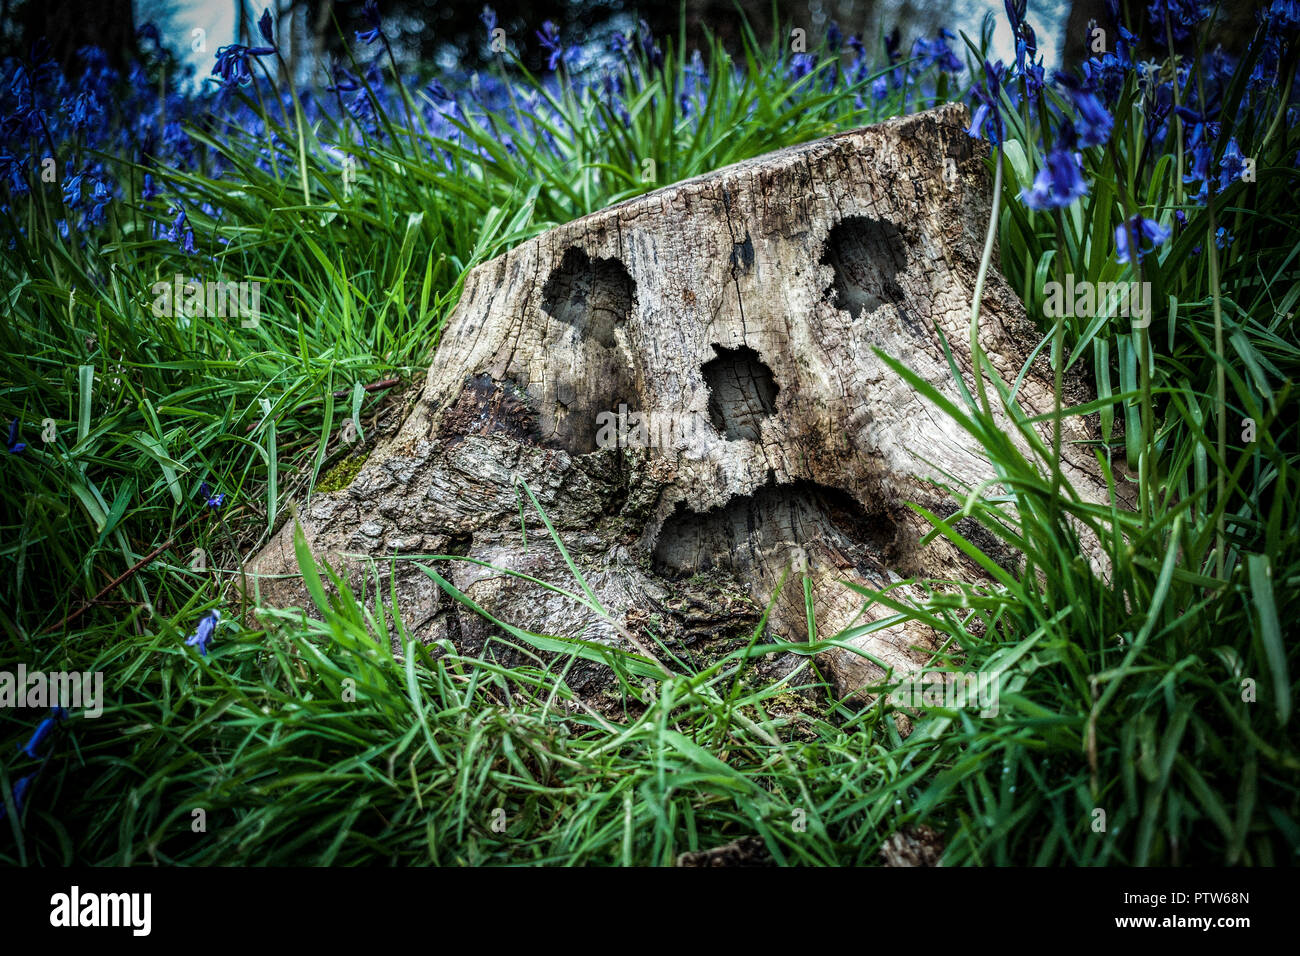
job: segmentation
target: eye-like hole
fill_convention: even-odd
[[[552,271],[542,290],[542,310],[573,330],[556,342],[551,357],[552,405],[542,409],[543,440],[578,455],[596,451],[600,415],[616,411],[622,403],[637,411],[634,367],[626,349],[619,347],[616,330],[627,322],[636,306],[636,285],[621,261],[613,258],[592,259],[582,250],[575,247],[567,249],[559,265]]]
[[[710,420],[716,430],[730,440],[747,439],[757,441],[761,438],[761,420],[773,414],[779,389],[768,366],[762,362],[757,352],[747,347],[731,349],[713,345],[717,357],[704,365],[702,371],[710,392],[708,407]]]
[[[608,348],[616,344],[615,329],[626,321],[635,306],[636,285],[621,261],[611,258],[591,260],[583,250],[571,247],[565,253],[559,267],[552,271],[543,289],[542,308],[549,314],[574,328],[580,335],[588,337]]]
[[[836,307],[849,313],[856,320],[865,311],[868,315],[883,304],[901,302],[903,294],[895,275],[907,265],[907,245],[898,228],[891,222],[860,216],[845,218],[833,228],[828,236],[820,263],[831,267],[835,275],[828,290]]]

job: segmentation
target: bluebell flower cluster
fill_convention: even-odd
[[[1003,0],[1016,42],[1016,60],[1009,66],[986,62],[982,75],[968,90],[973,115],[968,132],[1000,146],[1007,134],[1004,119],[1009,111],[1037,117],[1042,159],[1030,184],[1019,193],[1026,207],[1040,211],[1062,208],[1089,194],[1091,173],[1113,177],[1110,148],[1115,126],[1115,111],[1136,109],[1141,117],[1138,167],[1174,150],[1175,130],[1185,155],[1184,178],[1190,208],[1206,204],[1212,192],[1222,192],[1248,177],[1251,163],[1234,136],[1224,139],[1220,114],[1240,60],[1215,47],[1194,66],[1186,55],[1155,60],[1139,60],[1139,37],[1119,22],[1118,3],[1109,3],[1115,37],[1084,61],[1078,73],[1056,72],[1045,85],[1033,30],[1026,20],[1027,0]],[[1300,25],[1300,0],[1274,0],[1261,16],[1262,28],[1254,41],[1254,72],[1240,110],[1277,110],[1276,89],[1291,87],[1279,73],[1283,50],[1296,41]],[[1165,50],[1170,39],[1181,52],[1207,26],[1213,7],[1197,0],[1157,0],[1145,6],[1147,35],[1156,50]],[[1138,214],[1114,228],[1117,262],[1137,262],[1167,241],[1171,231],[1157,220]],[[1174,218],[1185,226],[1188,213],[1180,208]],[[1227,233],[1218,240],[1224,247],[1232,241]]]
[[[931,68],[950,73],[960,73],[965,66],[949,45],[950,41],[955,41],[955,35],[946,29],[940,29],[939,33],[932,39],[922,37],[915,40],[912,48],[913,68],[916,72]]]
[[[547,56],[547,69],[553,71],[562,63],[566,52],[561,41],[558,28],[552,21],[548,20],[543,23],[542,28],[536,34],[542,50]]]
[[[1075,148],[1074,137],[1069,132],[1071,127],[1067,126],[1062,129],[1062,137],[1048,152],[1045,165],[1038,172],[1031,187],[1022,191],[1021,199],[1030,209],[1043,210],[1067,206],[1088,193],[1088,185],[1085,181],[1081,157]]]
[[[1167,38],[1170,33],[1176,45],[1188,40],[1199,25],[1210,15],[1211,6],[1198,0],[1154,0],[1147,8],[1148,18],[1152,27],[1153,37],[1158,44],[1163,45],[1167,42]]]
[[[55,221],[59,237],[84,244],[128,208],[149,218],[151,235],[183,255],[200,256],[221,249],[220,208],[202,208],[165,169],[219,178],[233,172],[223,152],[200,144],[238,138],[255,166],[269,173],[295,151],[266,116],[301,108],[306,122],[319,130],[338,130],[338,141],[322,144],[365,163],[366,145],[392,135],[384,116],[405,116],[410,102],[417,103],[424,147],[450,171],[462,169],[465,155],[488,154],[462,130],[467,124],[492,129],[506,153],[517,153],[521,145],[560,157],[569,149],[561,140],[568,121],[532,84],[510,80],[502,72],[449,71],[435,77],[400,77],[380,62],[390,38],[374,0],[361,7],[354,57],[331,67],[326,98],[278,88],[270,72],[255,68],[261,58],[278,55],[271,13],[265,10],[257,22],[257,45],[228,44],[217,51],[202,95],[182,95],[178,84],[160,79],[183,73],[151,24],[140,28],[141,60],[118,72],[95,47],[81,50],[75,83],[40,47],[25,58],[0,61],[0,204],[9,207],[38,193],[62,201]],[[1016,43],[1014,61],[984,63],[964,89],[972,111],[969,132],[999,145],[1007,138],[1009,116],[1024,114],[1041,133],[1032,180],[1021,195],[1033,209],[1059,209],[1086,195],[1106,159],[1117,112],[1138,97],[1149,153],[1172,148],[1172,131],[1180,127],[1186,154],[1183,170],[1191,203],[1200,203],[1239,180],[1247,159],[1236,143],[1221,142],[1219,110],[1239,60],[1219,50],[1210,51],[1199,72],[1139,60],[1139,38],[1121,24],[1103,51],[1085,60],[1080,73],[1046,75],[1025,0],[1003,0]],[[771,69],[791,82],[814,76],[796,95],[847,86],[864,118],[923,108],[945,98],[966,71],[955,35],[945,29],[906,45],[896,29],[883,36],[883,57],[830,21],[822,38],[811,37],[808,52],[789,52]],[[556,23],[511,37],[514,50],[534,43],[548,72],[539,82],[552,95],[565,91],[601,102],[598,123],[629,124],[629,100],[652,72],[664,69],[664,53],[647,24],[608,38],[612,56],[566,44]],[[1278,74],[1300,27],[1300,0],[1275,0],[1264,10],[1249,102],[1286,86]],[[1177,42],[1206,30],[1208,9],[1194,0],[1161,0],[1136,7],[1147,40],[1169,25]],[[698,118],[709,96],[709,73],[698,53],[688,61],[673,91],[675,106],[687,121]],[[490,5],[479,16],[489,42],[501,21]],[[25,217],[16,217],[17,237],[22,235]]]

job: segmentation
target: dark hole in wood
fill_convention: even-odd
[[[621,262],[613,258],[591,260],[582,249],[571,248],[566,251],[559,267],[552,271],[543,289],[542,307],[549,314],[574,328],[577,333],[590,338],[607,348],[616,345],[614,330],[627,319],[635,305],[636,288],[635,283]]]
[[[554,389],[556,408],[543,440],[578,455],[597,451],[598,415],[617,410],[621,402],[635,409],[634,373],[625,350],[618,347],[615,330],[627,321],[636,305],[636,284],[620,260],[612,258],[592,259],[582,250],[573,246],[566,251],[559,266],[553,270],[543,288],[542,309],[571,328],[579,344],[581,364],[579,373],[557,368]]]
[[[821,560],[831,560],[876,576],[901,561],[897,525],[889,514],[870,514],[849,494],[807,479],[788,484],[762,487],[752,495],[738,496],[724,505],[702,513],[679,507],[662,526],[653,557],[656,572],[672,579],[715,569],[743,572],[759,566],[780,567],[786,564],[797,547]]]
[[[907,245],[898,228],[891,222],[860,216],[845,218],[833,228],[827,238],[821,264],[831,266],[835,277],[828,291],[836,307],[848,311],[855,320],[865,311],[869,314],[883,304],[902,302],[903,294],[895,275],[907,265]]]
[[[762,362],[757,352],[747,347],[731,349],[713,345],[718,357],[704,365],[702,371],[710,392],[708,407],[710,420],[716,430],[730,440],[747,439],[757,441],[761,438],[760,420],[773,414],[779,389],[768,366]]]

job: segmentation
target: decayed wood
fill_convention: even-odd
[[[979,571],[943,540],[919,547],[926,524],[903,505],[910,500],[942,513],[953,505],[934,481],[976,484],[994,475],[977,445],[879,360],[872,347],[901,360],[955,401],[960,397],[939,332],[971,389],[967,318],[991,200],[984,145],[967,137],[965,108],[950,106],[780,151],[651,193],[552,230],[473,270],[443,336],[420,400],[396,436],[375,449],[348,489],[316,496],[300,514],[311,548],[354,576],[377,575],[386,596],[391,572],[407,626],[422,641],[448,640],[472,654],[497,630],[450,600],[411,562],[389,562],[392,555],[458,554],[574,589],[573,577],[528,507],[527,545],[521,533],[518,476],[532,488],[612,622],[553,592],[470,562],[442,563],[440,570],[481,607],[521,628],[630,646],[626,635],[653,633],[680,644],[752,627],[785,571],[808,567],[821,636],[887,615],[842,584],[846,580],[877,587],[916,575],[977,580]],[[1014,380],[1039,336],[995,267],[985,285],[979,337],[1004,380]],[[249,567],[264,604],[311,606],[297,574],[290,523]],[[903,672],[915,668],[935,636],[916,624],[854,639],[874,659]],[[876,662],[836,649],[819,660],[843,693],[881,676]],[[795,640],[808,633],[798,576],[769,619],[773,632]],[[1040,359],[1022,382],[1020,400],[1030,415],[1052,408],[1050,371]],[[1069,447],[1062,465],[1077,488],[1100,499],[1103,487],[1082,451]],[[598,689],[609,675],[601,665],[583,663],[567,675],[578,691]],[[1066,426],[1066,442],[1091,437],[1088,423],[1074,418]],[[1085,400],[1084,388],[1070,377],[1071,401]],[[630,414],[644,414],[654,427],[638,430]]]

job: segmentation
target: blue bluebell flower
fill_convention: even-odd
[[[27,163],[15,155],[0,151],[0,180],[7,182],[12,195],[19,196],[28,193],[30,189],[26,176]]]
[[[1191,159],[1187,173],[1183,176],[1185,184],[1201,183],[1200,190],[1189,198],[1197,204],[1204,204],[1208,197],[1208,185],[1210,178],[1210,164],[1213,157],[1213,149],[1209,143],[1202,143],[1190,151]]]
[[[376,0],[366,0],[361,13],[369,29],[362,31],[356,31],[356,37],[358,41],[367,45],[371,45],[378,40],[385,39],[382,30],[382,23]]]
[[[1258,48],[1258,55],[1247,84],[1253,89],[1259,89],[1269,86],[1277,80],[1283,47],[1283,43],[1277,33],[1267,32]]]
[[[543,23],[542,30],[536,32],[543,52],[548,55],[547,64],[547,69],[554,71],[564,58],[565,52],[560,37],[558,28],[552,21],[548,20]]]
[[[1224,191],[1233,183],[1240,179],[1245,169],[1245,158],[1241,153],[1235,137],[1229,139],[1220,163],[1219,191]]]
[[[1167,27],[1176,43],[1180,43],[1188,39],[1197,25],[1209,15],[1210,7],[1199,0],[1154,0],[1148,7],[1148,17],[1152,26],[1154,39],[1161,46],[1165,46]]]
[[[829,23],[827,31],[827,48],[832,53],[838,53],[843,41],[843,34],[837,22],[833,20]]]
[[[72,209],[77,209],[80,205],[84,173],[76,173],[67,175],[62,186],[62,196],[64,204]]]
[[[336,61],[332,64],[331,71],[333,81],[332,85],[326,87],[326,91],[338,94],[355,91],[361,89],[360,79],[341,63]]]
[[[27,743],[19,749],[28,757],[34,759],[40,759],[42,755],[39,751],[41,746],[55,729],[58,723],[67,714],[62,707],[54,709],[53,716],[43,719],[37,726],[32,736]]]
[[[900,29],[896,26],[890,33],[884,35],[883,40],[887,58],[891,64],[896,63],[902,58]]]
[[[1039,211],[1067,206],[1087,193],[1088,187],[1084,180],[1083,171],[1079,155],[1073,147],[1074,138],[1072,134],[1063,136],[1061,141],[1049,151],[1045,166],[1038,172],[1031,187],[1022,191],[1019,198],[1030,208]]]
[[[1112,104],[1116,102],[1122,90],[1125,75],[1129,67],[1116,52],[1108,52],[1101,55],[1091,57],[1083,63],[1084,78],[1088,87],[1097,92],[1105,103]]]
[[[1279,30],[1294,30],[1300,27],[1300,0],[1274,0],[1263,14],[1264,19],[1271,28]]]
[[[221,614],[217,609],[212,609],[203,615],[198,624],[195,633],[186,640],[186,646],[193,646],[198,648],[202,656],[206,656],[209,643],[213,640],[217,626],[221,619]]]
[[[1192,149],[1208,141],[1216,141],[1220,132],[1220,124],[1216,121],[1212,120],[1208,112],[1198,112],[1190,107],[1182,106],[1177,106],[1174,111],[1184,122],[1186,131],[1185,140],[1186,148]]]
[[[1088,91],[1078,79],[1069,74],[1059,72],[1055,74],[1055,81],[1065,89],[1070,100],[1078,114],[1074,122],[1079,145],[1083,147],[1102,145],[1108,141],[1114,124],[1113,119],[1093,93]]]
[[[216,54],[216,61],[210,75],[218,76],[224,85],[234,85],[245,86],[253,81],[248,61],[250,56],[256,57],[275,53],[274,48],[268,47],[250,48],[240,44],[230,44],[220,47]]]
[[[1004,137],[1004,131],[1000,97],[1001,81],[1006,68],[1000,60],[990,65],[986,60],[982,81],[972,86],[971,92],[978,104],[972,114],[972,120],[967,130],[968,135],[977,138],[985,134],[993,146],[1000,145]]]
[[[78,48],[77,55],[88,70],[101,74],[112,73],[107,53],[103,48],[96,45],[88,45]]]
[[[101,177],[97,176],[92,178],[92,186],[90,194],[90,204],[85,215],[85,220],[88,225],[95,226],[103,224],[106,219],[106,208],[113,198],[110,182]]]
[[[35,776],[35,773],[26,775],[15,782],[12,791],[13,803],[16,811],[21,815],[27,793]],[[0,799],[0,821],[7,817],[7,808]]]
[[[8,432],[7,443],[6,441],[7,449],[10,454],[21,454],[27,447],[26,443],[18,441],[19,427],[19,422],[16,417],[11,423]]]
[[[494,9],[489,5],[485,4],[479,18],[483,23],[490,41],[493,31],[498,27],[498,18]]]
[[[933,62],[944,72],[957,73],[964,70],[964,64],[951,48],[949,43],[957,38],[954,33],[945,28],[940,28],[930,48],[930,56]]]
[[[221,508],[226,502],[227,496],[223,493],[212,493],[207,481],[200,484],[199,494],[205,498],[205,504],[209,509],[216,510]]]
[[[793,80],[799,80],[813,72],[815,60],[811,54],[803,53],[798,53],[793,55],[786,71],[787,76]]]
[[[184,253],[193,254],[197,251],[194,244],[194,234],[184,210],[179,204],[173,204],[168,211],[176,216],[167,230],[155,229],[155,235],[177,244]]]
[[[945,72],[960,72],[963,68],[962,61],[952,52],[946,40],[954,35],[942,28],[934,39],[918,38],[914,41],[911,53],[913,63],[910,70],[914,73],[919,73],[934,66]]]
[[[84,130],[100,121],[104,115],[104,111],[93,91],[88,89],[82,89],[71,97],[65,99],[61,105],[61,110],[69,116],[72,128],[76,130]]]
[[[1171,234],[1171,230],[1160,226],[1156,221],[1146,218],[1138,214],[1115,228],[1115,238],[1117,246],[1117,262],[1122,263],[1129,263],[1131,258],[1131,237],[1136,237],[1138,243],[1137,258],[1139,263],[1144,256],[1166,241]]]
[[[663,55],[656,41],[652,31],[648,23],[643,18],[639,23],[638,36],[645,56],[649,64],[653,69],[662,70],[664,63]]]
[[[1217,248],[1224,249],[1235,241],[1235,236],[1228,231],[1226,227],[1219,227],[1216,232],[1215,240]]]
[[[258,29],[262,38],[267,45],[274,48],[276,45],[273,38],[272,27],[272,19],[269,9],[265,9],[258,21]]]
[[[1037,48],[1035,31],[1025,18],[1028,0],[1004,0],[1004,5],[1016,44],[1016,53],[1015,72],[1026,76],[1029,66],[1037,59]],[[1041,69],[1038,77],[1041,81]]]

